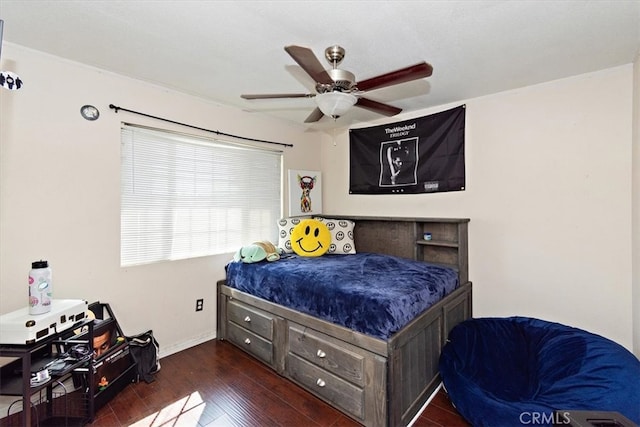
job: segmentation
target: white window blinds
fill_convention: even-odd
[[[282,152],[249,147],[176,133],[124,125],[121,134],[121,265],[124,266],[234,252],[242,246],[261,240],[277,241],[277,220],[281,215]]]

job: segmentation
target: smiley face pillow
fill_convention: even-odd
[[[331,244],[331,234],[326,225],[320,221],[313,219],[304,219],[297,225],[293,229],[291,233],[291,245],[294,252],[300,256],[311,257],[317,257],[323,255],[328,251]]]

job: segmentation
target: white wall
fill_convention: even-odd
[[[474,316],[500,316],[517,315],[538,317],[579,327],[604,335],[632,350],[632,248],[631,244],[632,124],[632,103],[633,67],[629,65],[466,101],[466,190],[462,192],[416,195],[348,195],[348,134],[342,130],[335,143],[327,136],[323,141],[324,204],[326,212],[356,215],[372,214],[385,215],[470,218],[470,278],[474,284]],[[440,109],[426,110],[411,117],[426,115],[451,107],[443,105]],[[397,117],[395,121],[411,118],[406,115]]]
[[[223,108],[196,98],[6,43],[3,47],[1,69],[14,71],[24,80],[24,87],[18,91],[0,90],[0,313],[5,313],[27,306],[27,276],[31,262],[42,258],[50,261],[54,276],[54,297],[110,302],[127,335],[153,329],[160,343],[163,356],[215,336],[215,281],[224,277],[224,266],[231,254],[121,269],[119,264],[120,150],[120,122],[124,121],[190,132],[194,131],[123,112],[117,114],[108,108],[109,104],[236,135],[295,144],[294,148],[285,148],[285,168],[320,169],[320,147],[318,134],[308,133],[305,129],[230,108]],[[93,104],[101,110],[101,118],[93,123],[82,119],[78,110],[85,104]],[[204,311],[196,313],[194,301],[204,297]]]

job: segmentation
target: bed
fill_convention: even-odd
[[[288,255],[273,263],[227,265],[227,278],[218,282],[218,338],[228,340],[284,376],[295,382],[355,420],[367,426],[406,426],[416,415],[439,384],[438,363],[441,349],[450,330],[459,323],[471,317],[471,283],[468,278],[468,219],[436,218],[342,217],[330,216],[335,219],[347,219],[355,222],[354,235],[355,255],[326,255],[313,259]],[[311,268],[319,265],[329,272],[344,274],[337,284],[349,282],[349,269],[371,273],[359,283],[341,290],[323,288],[324,280]],[[388,266],[400,267],[403,275],[396,274],[373,288],[373,277],[382,275]],[[294,277],[316,278],[306,287],[283,276],[279,269],[295,272]],[[433,276],[428,284],[413,281],[414,277]],[[399,305],[386,306],[388,299],[399,301]],[[347,259],[351,262],[352,268],[339,264]],[[388,293],[386,299],[376,295]]]

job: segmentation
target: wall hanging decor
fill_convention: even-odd
[[[465,163],[464,152],[465,130],[465,105],[427,116],[390,124],[366,128],[350,130],[350,183],[349,190],[351,194],[409,194],[456,191],[465,190]]]
[[[289,216],[317,215],[322,213],[322,185],[321,172],[317,171],[299,170],[288,170],[288,177],[289,199]]]
[[[22,87],[23,83],[19,76],[14,73],[10,71],[0,71],[0,87],[10,90],[17,90]],[[3,31],[4,21],[0,19],[0,59],[1,57],[3,37]]]

